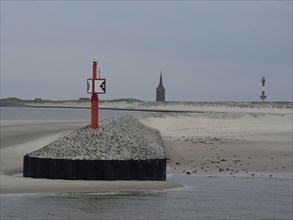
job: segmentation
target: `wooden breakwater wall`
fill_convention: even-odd
[[[158,180],[162,181],[166,180],[166,159],[156,159],[134,160],[74,160],[31,157],[26,155],[23,159],[23,176],[25,177],[54,179],[77,180]]]

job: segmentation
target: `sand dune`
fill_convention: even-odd
[[[100,101],[100,108],[109,109],[121,109],[155,111],[173,111],[196,112],[234,112],[257,113],[274,113],[278,114],[285,113],[292,113],[292,109],[293,105],[292,102],[227,102],[167,102],[139,101],[128,101],[123,100],[119,101]],[[55,107],[78,108],[90,108],[90,102],[67,101],[65,102],[56,102],[26,103],[27,106],[36,107]]]

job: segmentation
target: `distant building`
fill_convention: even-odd
[[[83,97],[79,98],[79,101],[82,102],[89,102],[90,100],[90,98],[84,98]]]
[[[261,96],[260,97],[262,101],[266,101],[265,100],[267,97],[265,93],[265,84],[266,80],[264,76],[261,80],[262,84],[262,89]]]
[[[42,102],[42,99],[40,98],[35,98],[34,101],[35,103],[39,103]]]
[[[160,80],[159,85],[156,89],[156,101],[166,102],[165,101],[165,89],[162,82],[162,71],[160,74]]]

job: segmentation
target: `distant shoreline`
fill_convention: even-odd
[[[149,112],[154,112],[173,113],[205,113],[205,111],[191,111],[173,110],[163,110],[145,109],[141,109],[123,108],[113,108],[101,107],[98,109],[105,110],[111,110],[126,111],[130,111]],[[41,108],[47,108],[70,109],[90,109],[90,107],[76,106],[51,106],[41,105],[43,106],[35,105],[32,106],[28,105],[25,105],[21,106],[0,106],[1,107],[22,107]]]
[[[178,113],[197,113],[220,112],[234,112],[257,113],[261,113],[292,114],[293,106],[293,102],[243,102],[225,101],[213,102],[169,101],[165,102],[145,101],[129,99],[119,99],[115,100],[100,100],[99,107],[102,110],[124,111],[147,112]],[[64,101],[36,100],[22,100],[9,98],[11,99],[0,99],[0,107],[24,107],[66,109],[91,109],[91,102],[89,101],[72,100]]]

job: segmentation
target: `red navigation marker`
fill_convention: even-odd
[[[88,94],[92,94],[91,101],[91,127],[94,128],[98,128],[98,115],[99,117],[98,108],[98,100],[99,102],[98,94],[105,94],[106,92],[106,79],[102,78],[97,78],[97,63],[95,58],[93,61],[93,74],[92,78],[88,79],[87,80],[87,92]]]

